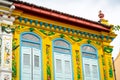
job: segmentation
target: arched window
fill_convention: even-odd
[[[83,67],[84,76],[84,80],[100,80],[99,73],[99,69],[98,60],[98,56],[97,49],[95,49],[92,45],[88,44],[84,44],[86,45],[81,46],[82,57]]]
[[[94,49],[92,46],[90,46],[86,45],[82,47],[82,50],[88,52],[96,53],[95,47]]]
[[[25,33],[27,34],[22,34],[21,38],[22,44],[22,45],[26,46],[37,47],[35,48],[40,48],[40,42],[41,42],[37,35],[32,35],[34,34]]]
[[[82,46],[82,55],[83,57],[92,58],[96,59],[97,57],[97,52],[95,48],[89,45],[86,45]]]
[[[71,59],[72,61],[71,56],[71,48],[69,43],[63,39],[55,39],[53,42],[53,48],[54,58],[53,56],[54,60],[54,66],[55,80],[73,80],[72,77],[73,79],[72,74],[72,64]]]
[[[21,63],[21,80],[41,80],[41,41],[40,37],[36,34],[31,32],[24,32],[26,33],[22,33],[21,36],[21,45],[20,43],[21,51],[21,59],[20,57],[21,61],[20,59]]]
[[[70,54],[71,53],[70,50],[70,44],[64,40],[55,40],[54,43],[54,52],[58,52]]]

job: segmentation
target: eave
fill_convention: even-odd
[[[21,3],[14,3],[14,6],[18,9],[20,9],[24,11],[24,12],[28,12],[32,14],[32,13],[37,15],[46,17],[47,18],[52,19],[66,23],[79,26],[82,27],[84,27],[90,29],[101,31],[110,32],[110,26],[108,26],[101,24],[97,22],[92,21],[85,19],[77,17],[76,17],[62,13],[48,9],[40,7],[40,8],[33,5]],[[81,26],[82,25],[84,26]]]

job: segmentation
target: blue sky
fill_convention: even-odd
[[[99,20],[98,15],[99,10],[102,10],[103,14],[104,12],[105,18],[106,19],[108,20],[110,24],[119,25],[120,25],[120,0],[21,0],[23,1],[31,3],[37,5],[52,9],[62,12],[67,13],[73,15],[74,15],[88,19],[95,21],[98,21]],[[117,58],[116,57],[119,52],[120,46],[120,35],[116,36],[118,37],[110,44],[114,46],[113,55],[113,57]],[[120,31],[115,32],[118,34],[120,34]]]

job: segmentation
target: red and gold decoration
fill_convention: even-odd
[[[100,9],[98,17],[101,19],[104,18],[104,15]]]
[[[80,76],[81,78],[80,73],[80,57],[79,50],[76,50],[76,59],[77,71],[77,80],[80,80]]]
[[[47,65],[46,63],[47,67],[47,80],[51,80],[51,74],[50,61],[50,45],[46,45],[46,49],[47,61]]]

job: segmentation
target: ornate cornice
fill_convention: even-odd
[[[109,37],[109,34],[105,35],[104,34],[100,34],[100,35],[92,33],[79,30],[68,28],[65,26],[55,25],[51,23],[51,24],[46,22],[35,20],[30,19],[21,17],[18,18],[19,24],[26,25],[28,22],[30,26],[33,26],[38,27],[42,29],[42,28],[46,29],[50,29],[48,30],[52,31],[50,30],[55,31],[65,33],[78,36],[85,37],[91,39],[102,40],[111,41],[115,38],[112,36],[111,38],[111,34]],[[71,38],[72,40],[78,41],[80,41],[76,39],[76,40],[72,37]],[[44,31],[41,31],[45,34],[50,34],[48,33],[44,33]]]

